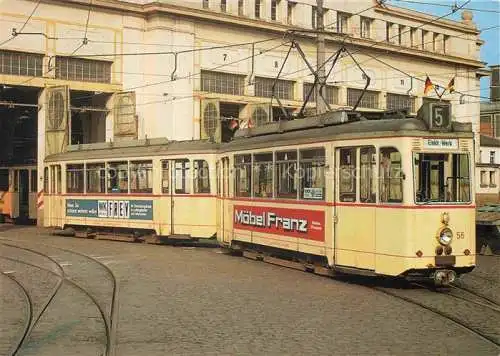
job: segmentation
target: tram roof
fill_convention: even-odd
[[[208,153],[217,153],[218,144],[205,140],[175,141],[159,138],[160,139],[136,140],[120,141],[116,142],[76,145],[68,146],[68,151],[63,153],[54,154],[46,157],[45,161],[49,162],[62,161],[76,161],[92,159],[92,160],[134,157],[144,157],[164,155],[177,154]]]
[[[472,138],[472,126],[468,123],[453,122],[451,132],[430,131],[425,121],[419,118],[410,118],[396,115],[397,118],[379,119],[368,119],[362,116],[353,116],[349,113],[340,111],[335,113],[329,113],[331,116],[318,116],[307,119],[272,123],[259,127],[248,129],[239,130],[233,141],[222,145],[222,151],[229,151],[237,149],[249,149],[263,147],[269,147],[288,144],[303,144],[331,140],[367,139],[381,137],[416,137],[420,136],[431,137],[447,137],[451,135],[455,137]]]

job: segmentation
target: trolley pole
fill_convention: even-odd
[[[316,110],[317,114],[321,114],[327,111],[326,105],[323,99],[325,91],[325,86],[326,81],[325,74],[326,73],[324,64],[325,60],[325,42],[323,8],[323,0],[317,0],[316,14],[317,16],[316,26],[317,34],[317,75],[319,80],[315,89],[316,105]],[[320,90],[322,83],[323,87],[320,93]]]

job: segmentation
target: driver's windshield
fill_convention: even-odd
[[[414,163],[416,202],[421,203],[444,202],[470,202],[470,167],[468,154],[434,153],[414,153],[413,157]]]

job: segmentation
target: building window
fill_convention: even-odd
[[[68,165],[66,170],[67,180],[67,193],[84,193],[84,164],[75,164],[73,165]]]
[[[261,16],[261,0],[255,0],[255,18],[259,19]]]
[[[204,9],[208,9],[209,7],[209,0],[203,0],[202,3]]]
[[[56,78],[58,79],[80,81],[88,82],[111,83],[111,71],[112,63],[107,61],[103,61],[84,59],[64,57],[56,57]]]
[[[272,89],[275,82],[275,79],[259,77],[255,77],[255,96],[262,97],[272,97]],[[293,81],[281,80],[277,80],[276,83],[274,93],[275,97],[282,99],[291,100],[293,99],[294,83]]]
[[[363,90],[359,89],[347,88],[347,102],[348,106],[354,106],[362,95],[363,95],[361,100],[358,106],[365,108],[379,108],[379,93],[372,91],[365,91],[363,94]]]
[[[424,50],[426,49],[426,38],[428,34],[428,31],[422,30],[421,45],[421,49]]]
[[[480,130],[481,134],[487,135],[490,136],[494,136],[494,129],[491,116],[487,115],[484,115],[480,116]]]
[[[348,31],[348,25],[349,15],[345,13],[338,12],[337,15],[337,33],[347,33]]]
[[[408,109],[409,112],[415,112],[415,98],[408,95],[394,94],[388,93],[387,96],[387,109],[389,110]]]
[[[317,148],[315,149],[300,150],[300,198],[307,200],[324,200],[325,198],[326,177],[325,172],[325,148]]]
[[[43,74],[43,55],[23,52],[8,51],[0,50],[0,73],[9,75],[28,76],[41,77]]]
[[[386,40],[387,42],[391,42],[391,29],[393,24],[389,22],[386,22]]]
[[[380,202],[403,202],[403,185],[402,162],[401,153],[395,148],[389,147],[389,148],[380,148],[380,160],[379,167],[380,165],[379,177],[380,181],[379,188]]]
[[[226,12],[227,10],[227,0],[221,0],[221,5],[220,3],[221,8],[221,12]]]
[[[194,194],[201,193],[210,193],[210,185],[209,166],[207,160],[196,160],[193,162],[194,168]]]
[[[311,27],[314,29],[318,28],[317,27],[317,8],[316,6],[312,6],[311,9],[312,9],[311,14]]]
[[[340,159],[339,182],[339,195],[340,201],[345,202],[356,202],[356,148],[346,148],[344,149],[340,149]]]
[[[443,53],[445,53],[446,54],[448,50],[449,46],[450,36],[448,35],[444,35],[443,42]]]
[[[235,95],[243,95],[244,91],[244,82],[245,76],[218,72],[206,71],[201,70],[201,90],[209,92],[219,93]]]
[[[235,196],[240,197],[251,197],[251,172],[252,174],[251,166],[251,155],[235,155],[234,159],[235,181]]]
[[[86,193],[105,193],[106,189],[105,182],[105,163],[97,163],[95,164],[87,164],[86,170],[87,182]]]
[[[488,178],[487,171],[481,171],[480,176],[480,186],[483,187],[487,187],[488,185]]]
[[[339,88],[329,85],[327,85],[323,88],[325,88],[324,93],[325,98],[328,104],[338,104]],[[313,85],[312,83],[304,83],[303,86],[303,100],[305,101],[308,93],[312,89]],[[309,102],[314,102],[316,99],[316,90],[313,90],[309,98]]]
[[[360,19],[360,36],[363,38],[371,38],[371,25],[372,21],[370,18],[362,17]]]
[[[411,28],[410,31],[410,45],[413,49],[414,48],[416,44],[415,45],[416,37],[416,30],[415,28]]]
[[[403,39],[404,27],[403,25],[399,25],[398,28],[398,44],[401,46],[403,43]]]
[[[152,161],[138,161],[136,162],[130,162],[130,193],[153,193],[153,166]]]
[[[494,171],[490,171],[489,174],[490,181],[489,183],[490,187],[495,188],[496,186],[496,172]]]
[[[275,169],[275,185],[276,197],[280,198],[297,199],[298,180],[299,178],[297,167],[297,151],[288,151],[284,152],[276,152]]]
[[[287,24],[291,25],[292,24],[293,24],[294,11],[296,3],[288,1],[287,6]]]
[[[495,151],[490,151],[490,164],[495,164]]]
[[[240,16],[244,16],[244,0],[238,0],[238,15]]]
[[[276,21],[277,19],[277,0],[271,0],[271,20]]]
[[[433,35],[433,41],[432,43],[433,47],[433,51],[436,52],[437,52],[438,48],[438,37],[439,35],[435,33]]]

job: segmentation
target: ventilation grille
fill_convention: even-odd
[[[459,146],[461,150],[461,151],[468,152],[470,150],[469,143],[467,140],[460,140],[460,146]]]
[[[422,148],[422,143],[421,139],[417,138],[416,138],[412,140],[412,150],[415,151],[420,151]]]

